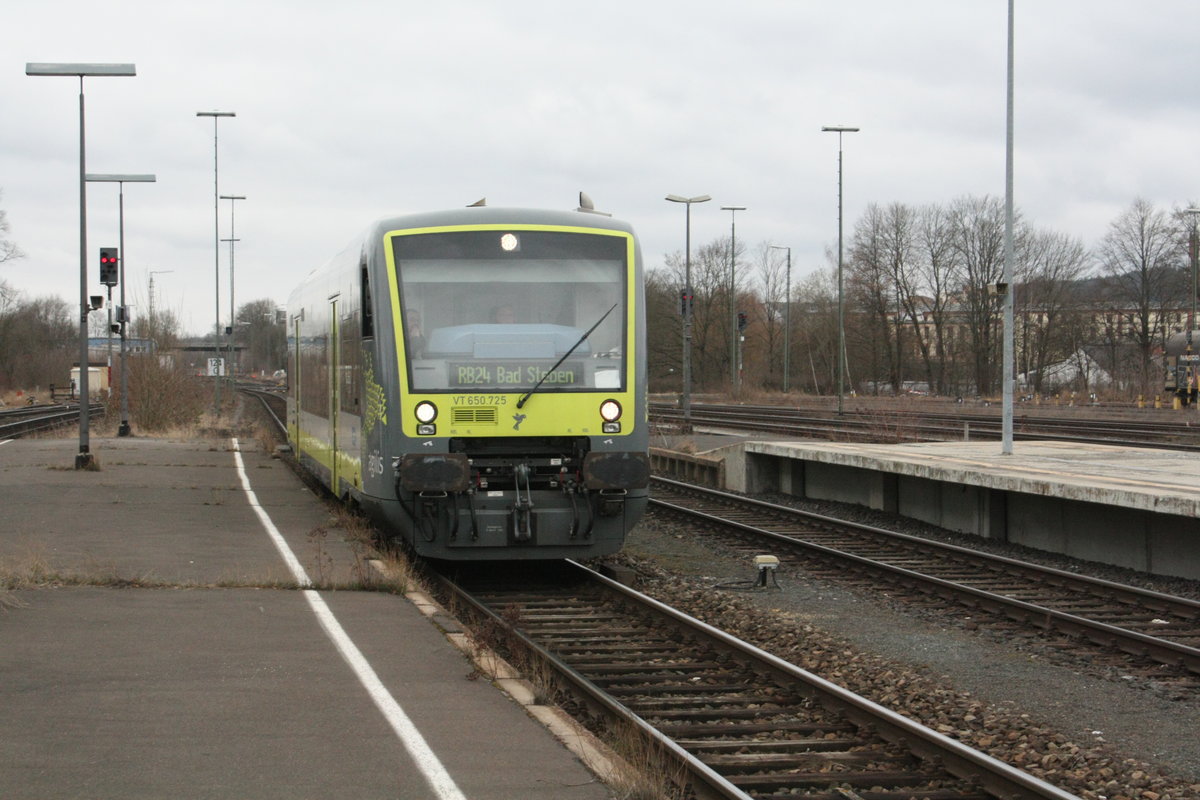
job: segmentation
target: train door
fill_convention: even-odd
[[[340,450],[339,435],[341,368],[338,303],[339,305],[339,295],[334,295],[329,300],[330,329],[329,334],[329,398],[330,462],[330,487],[336,497],[341,495],[339,486],[340,470]]]

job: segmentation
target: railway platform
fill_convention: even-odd
[[[362,590],[363,560],[327,507],[289,468],[252,442],[206,441],[91,439],[99,471],[73,470],[77,443],[68,439],[0,442],[0,709],[0,796],[7,798],[335,797],[455,800],[459,798],[610,798],[613,794],[534,717],[538,712],[497,690],[454,643],[453,621],[443,615],[434,622],[406,597],[392,592]]]
[[[1200,460],[1185,452],[1050,441],[1015,441],[1012,454],[1002,455],[1000,442],[937,442],[894,444],[839,443],[818,441],[761,441],[739,436],[704,437],[702,441],[711,450],[686,457],[684,468],[707,469],[710,477],[733,491],[778,492],[808,499],[851,503],[909,517],[952,530],[1075,557],[1163,575],[1200,579]]]

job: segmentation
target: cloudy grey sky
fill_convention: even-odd
[[[203,2],[45,0],[8,5],[2,15],[8,58],[0,74],[0,203],[27,258],[0,267],[0,278],[30,296],[53,294],[78,302],[78,80],[25,76],[25,62],[135,62],[138,77],[86,79],[88,173],[156,173],[158,183],[125,185],[126,252],[131,302],[143,299],[149,270],[173,270],[155,278],[159,301],[179,313],[188,332],[210,331],[214,321],[213,124],[197,110],[235,111],[219,123],[221,193],[247,196],[236,208],[236,298],[285,300],[291,287],[380,215],[463,206],[486,195],[489,205],[574,208],[579,190],[638,229],[650,268],[683,248],[684,208],[664,201],[666,193],[713,196],[691,214],[694,245],[729,234],[729,204],[749,208],[737,215],[738,240],[791,245],[797,277],[824,267],[824,250],[836,243],[837,141],[822,125],[859,125],[845,140],[846,230],[868,202],[945,202],[963,194],[1004,194],[1006,0],[655,0],[578,3],[542,1],[207,0]],[[1016,204],[1031,222],[1096,243],[1112,220],[1138,195],[1166,208],[1200,198],[1199,4],[1193,0],[1016,0]],[[89,185],[89,280],[95,283],[97,248],[117,241],[117,185]],[[221,246],[222,316],[228,313],[228,258]],[[221,238],[229,237],[229,201],[221,201]]]

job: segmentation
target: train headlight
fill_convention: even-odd
[[[611,399],[607,399],[600,405],[600,414],[603,420],[602,429],[603,433],[620,433],[621,427],[619,420],[622,414],[622,407],[618,401]]]
[[[603,420],[607,422],[615,422],[621,417],[622,411],[621,405],[617,400],[609,399],[603,402],[600,407],[600,413]]]
[[[520,250],[520,241],[517,235],[512,233],[504,233],[500,239],[500,245],[503,250],[507,252],[514,252]]]
[[[432,402],[426,401],[422,401],[415,407],[415,415],[419,423],[432,423],[437,417],[438,413],[437,408]]]

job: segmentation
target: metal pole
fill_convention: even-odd
[[[1197,214],[1200,214],[1200,208],[1196,207],[1185,208],[1183,213],[1191,215],[1192,219],[1192,229],[1189,235],[1189,257],[1192,281],[1191,294],[1191,312],[1188,320],[1185,353],[1190,357],[1194,351],[1193,347],[1194,329],[1197,323],[1197,294],[1199,288],[1197,282],[1199,249],[1200,251],[1200,233],[1197,228]],[[1192,379],[1185,388],[1187,402],[1191,402],[1194,396],[1193,391],[1200,382],[1200,377],[1197,373],[1196,364],[1189,359],[1186,368],[1186,374]],[[1176,394],[1180,393],[1177,387]]]
[[[75,469],[88,468],[94,463],[90,450],[89,423],[90,415],[88,317],[90,306],[87,287],[87,234],[86,219],[85,106],[82,74],[79,79],[80,84],[79,101],[79,122],[80,246],[80,371],[79,386],[80,392],[79,451],[75,460]]]
[[[822,127],[822,132],[838,132],[838,255],[837,284],[838,304],[837,315],[838,325],[837,386],[838,401],[837,412],[840,417],[843,413],[843,404],[845,365],[844,308],[843,285],[843,161],[842,138],[843,133],[860,131],[858,127],[834,126]]]
[[[231,232],[229,241],[230,247],[230,270],[230,309],[229,364],[230,368],[227,372],[231,377],[234,357],[234,335],[236,328],[235,281],[235,248],[234,243],[241,240],[235,238],[235,201],[246,199],[245,196],[221,195],[219,199],[228,199],[231,203]]]
[[[684,419],[682,431],[689,434],[692,430],[691,397],[691,336],[692,298],[690,248],[690,207],[692,203],[711,201],[711,196],[705,195],[686,198],[676,195],[670,194],[664,199],[674,202],[686,204],[685,225],[685,279],[684,296],[682,304],[683,320],[682,364],[683,372],[683,381],[681,403]]]
[[[746,210],[746,207],[731,207],[721,207],[731,212],[731,237],[729,275],[729,286],[728,309],[730,333],[731,387],[735,395],[740,394],[740,376],[738,352],[738,342],[740,335],[736,313],[736,232],[735,217],[737,211]]]
[[[196,116],[212,116],[214,124],[214,243],[215,311],[214,350],[220,357],[221,343],[219,272],[219,251],[220,247],[219,226],[219,188],[218,117],[236,117],[236,112],[210,111],[212,112],[196,112]],[[221,374],[214,376],[214,416],[219,416],[221,401]]]
[[[843,257],[843,155],[841,143],[841,134],[839,133],[838,172],[838,271],[838,307],[837,312],[838,336],[837,385],[838,403],[837,412],[840,417],[843,413],[844,405],[845,343],[844,330]]]
[[[120,316],[122,320],[120,328],[121,352],[121,402],[120,406],[121,420],[118,432],[119,436],[130,436],[128,404],[127,337],[127,327],[130,321],[126,304],[125,285],[127,271],[124,240],[123,189],[124,182],[156,182],[156,176],[152,174],[95,174],[84,176],[87,182],[116,182],[119,186],[119,216],[118,279],[121,286],[120,295]],[[110,306],[109,323],[109,337],[111,341],[112,316],[111,287],[109,293]],[[109,362],[111,368],[111,346],[110,348]]]
[[[1008,1],[1007,60],[1006,164],[1005,174],[1006,190],[1005,215],[1004,274],[1005,291],[1003,297],[1004,339],[1003,343],[1002,432],[1002,455],[1011,455],[1013,451],[1013,394],[1014,352],[1014,314],[1013,293],[1014,254],[1013,231],[1014,222],[1013,175],[1013,130],[1014,106],[1013,97],[1014,75],[1014,0]]]
[[[787,251],[787,264],[785,294],[785,324],[783,373],[783,390],[785,394],[789,392],[790,354],[790,283],[791,261],[791,246],[768,245],[772,249],[783,249]]]
[[[123,182],[118,182],[119,190],[119,270],[121,314],[122,318],[120,333],[121,385],[121,399],[120,408],[121,420],[118,430],[118,437],[124,437],[130,434],[129,418],[127,361],[126,340],[126,326],[128,322],[128,314],[125,303],[125,270],[126,256],[124,240],[123,213]]]
[[[692,296],[690,253],[690,201],[686,204],[685,225],[685,289],[686,295],[684,302],[683,375],[683,395],[682,400],[684,419],[684,432],[689,434],[692,430],[691,399],[691,387],[692,379],[691,372]]]
[[[790,299],[791,249],[789,245],[787,252],[786,284],[785,293],[785,329],[784,352],[784,373],[783,388],[785,395],[790,391],[790,310],[791,306]]]
[[[136,70],[134,64],[50,63],[28,62],[26,66],[26,74],[32,76],[77,76],[79,80],[79,148],[80,246],[80,424],[79,451],[75,459],[75,469],[90,468],[94,462],[90,451],[89,428],[89,384],[88,379],[89,353],[87,328],[90,306],[87,289],[86,183],[85,108],[83,81],[84,76],[136,76]]]

